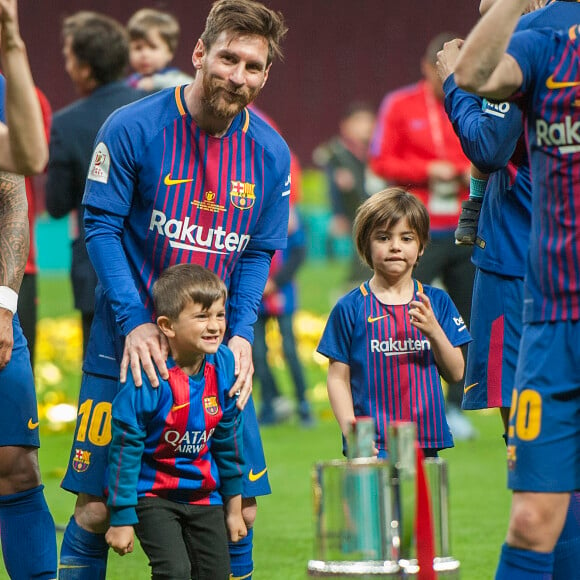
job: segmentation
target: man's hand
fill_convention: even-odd
[[[442,50],[437,53],[437,61],[436,65],[438,74],[443,83],[447,78],[453,72],[457,59],[459,55],[459,51],[464,41],[461,39],[456,39],[445,43]]]
[[[145,323],[133,329],[126,337],[124,351],[120,369],[120,382],[125,383],[127,376],[127,371],[130,367],[136,387],[142,386],[141,365],[153,387],[159,386],[156,368],[163,379],[167,379],[169,375],[166,365],[166,361],[169,351],[168,341],[155,324],[151,323]]]
[[[228,346],[233,353],[235,358],[235,373],[237,377],[236,381],[228,393],[231,398],[239,392],[239,396],[236,404],[239,409],[243,409],[248,401],[252,391],[252,378],[254,370],[252,356],[252,345],[245,339],[238,336],[234,336],[228,341]]]
[[[4,308],[0,308],[0,370],[6,366],[10,360],[13,346],[13,328],[12,324],[13,320],[13,315],[11,311]]]
[[[117,553],[122,556],[132,552],[134,548],[134,533],[133,526],[111,526],[106,533],[105,538],[108,545]]]

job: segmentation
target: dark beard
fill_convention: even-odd
[[[203,83],[204,95],[202,99],[205,108],[215,117],[221,119],[231,119],[237,115],[241,110],[254,100],[260,89],[251,90],[247,89],[243,92],[233,93],[228,91],[222,86],[218,85],[216,81],[204,75]]]

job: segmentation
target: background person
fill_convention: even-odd
[[[193,80],[191,76],[170,65],[176,52],[180,33],[180,27],[176,18],[169,13],[149,8],[144,8],[134,13],[127,23],[127,30],[129,37],[129,55],[130,65],[134,72],[126,81],[130,86],[149,92],[154,92],[162,89],[189,83]]]

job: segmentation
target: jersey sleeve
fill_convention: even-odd
[[[290,194],[291,190],[290,159],[290,152],[285,142],[280,138],[276,148],[268,153],[266,182],[269,186],[270,191],[266,191],[263,200],[264,205],[261,211],[247,249],[269,250],[285,249],[287,241]]]
[[[127,216],[131,208],[136,182],[138,160],[140,153],[145,147],[137,124],[128,122],[130,119],[123,109],[112,114],[102,126],[95,140],[95,146],[89,168],[83,200],[83,204],[122,216]]]
[[[240,494],[242,490],[242,476],[244,472],[243,445],[243,413],[236,406],[237,397],[229,397],[228,390],[235,381],[233,353],[223,346],[219,352],[220,367],[225,376],[224,387],[224,404],[223,415],[212,436],[211,452],[217,466],[220,478],[220,493],[226,497]]]
[[[152,388],[145,377],[143,387],[136,388],[132,377],[128,377],[127,383],[121,389],[113,401],[112,416],[112,438],[109,450],[109,474],[108,478],[109,492],[107,503],[111,512],[111,526],[133,525],[138,521],[135,509],[137,502],[137,490],[146,433],[146,422],[156,406],[159,390]]]
[[[453,73],[445,81],[443,87],[445,95],[445,109],[459,139],[463,150],[468,159],[481,171],[485,173],[491,173],[507,166],[523,130],[523,122],[522,113],[515,103],[504,102],[500,103],[494,103],[457,88]]]
[[[529,30],[517,32],[512,36],[507,50],[507,54],[511,55],[517,62],[522,72],[523,80],[520,90],[515,97],[521,93],[527,93],[533,90],[535,83],[539,80],[544,81],[542,72],[551,53],[547,48],[547,41],[553,33],[549,30],[544,29],[542,30]]]
[[[350,350],[355,321],[355,311],[352,303],[348,304],[344,298],[338,302],[332,310],[330,314],[317,349],[317,352],[330,359],[339,361],[345,364],[350,364]]]

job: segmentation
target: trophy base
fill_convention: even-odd
[[[399,580],[403,578],[400,567],[396,562],[390,561],[332,561],[310,560],[308,563],[308,575],[312,577],[323,577],[341,579],[355,578],[368,580],[379,578],[387,578]]]

